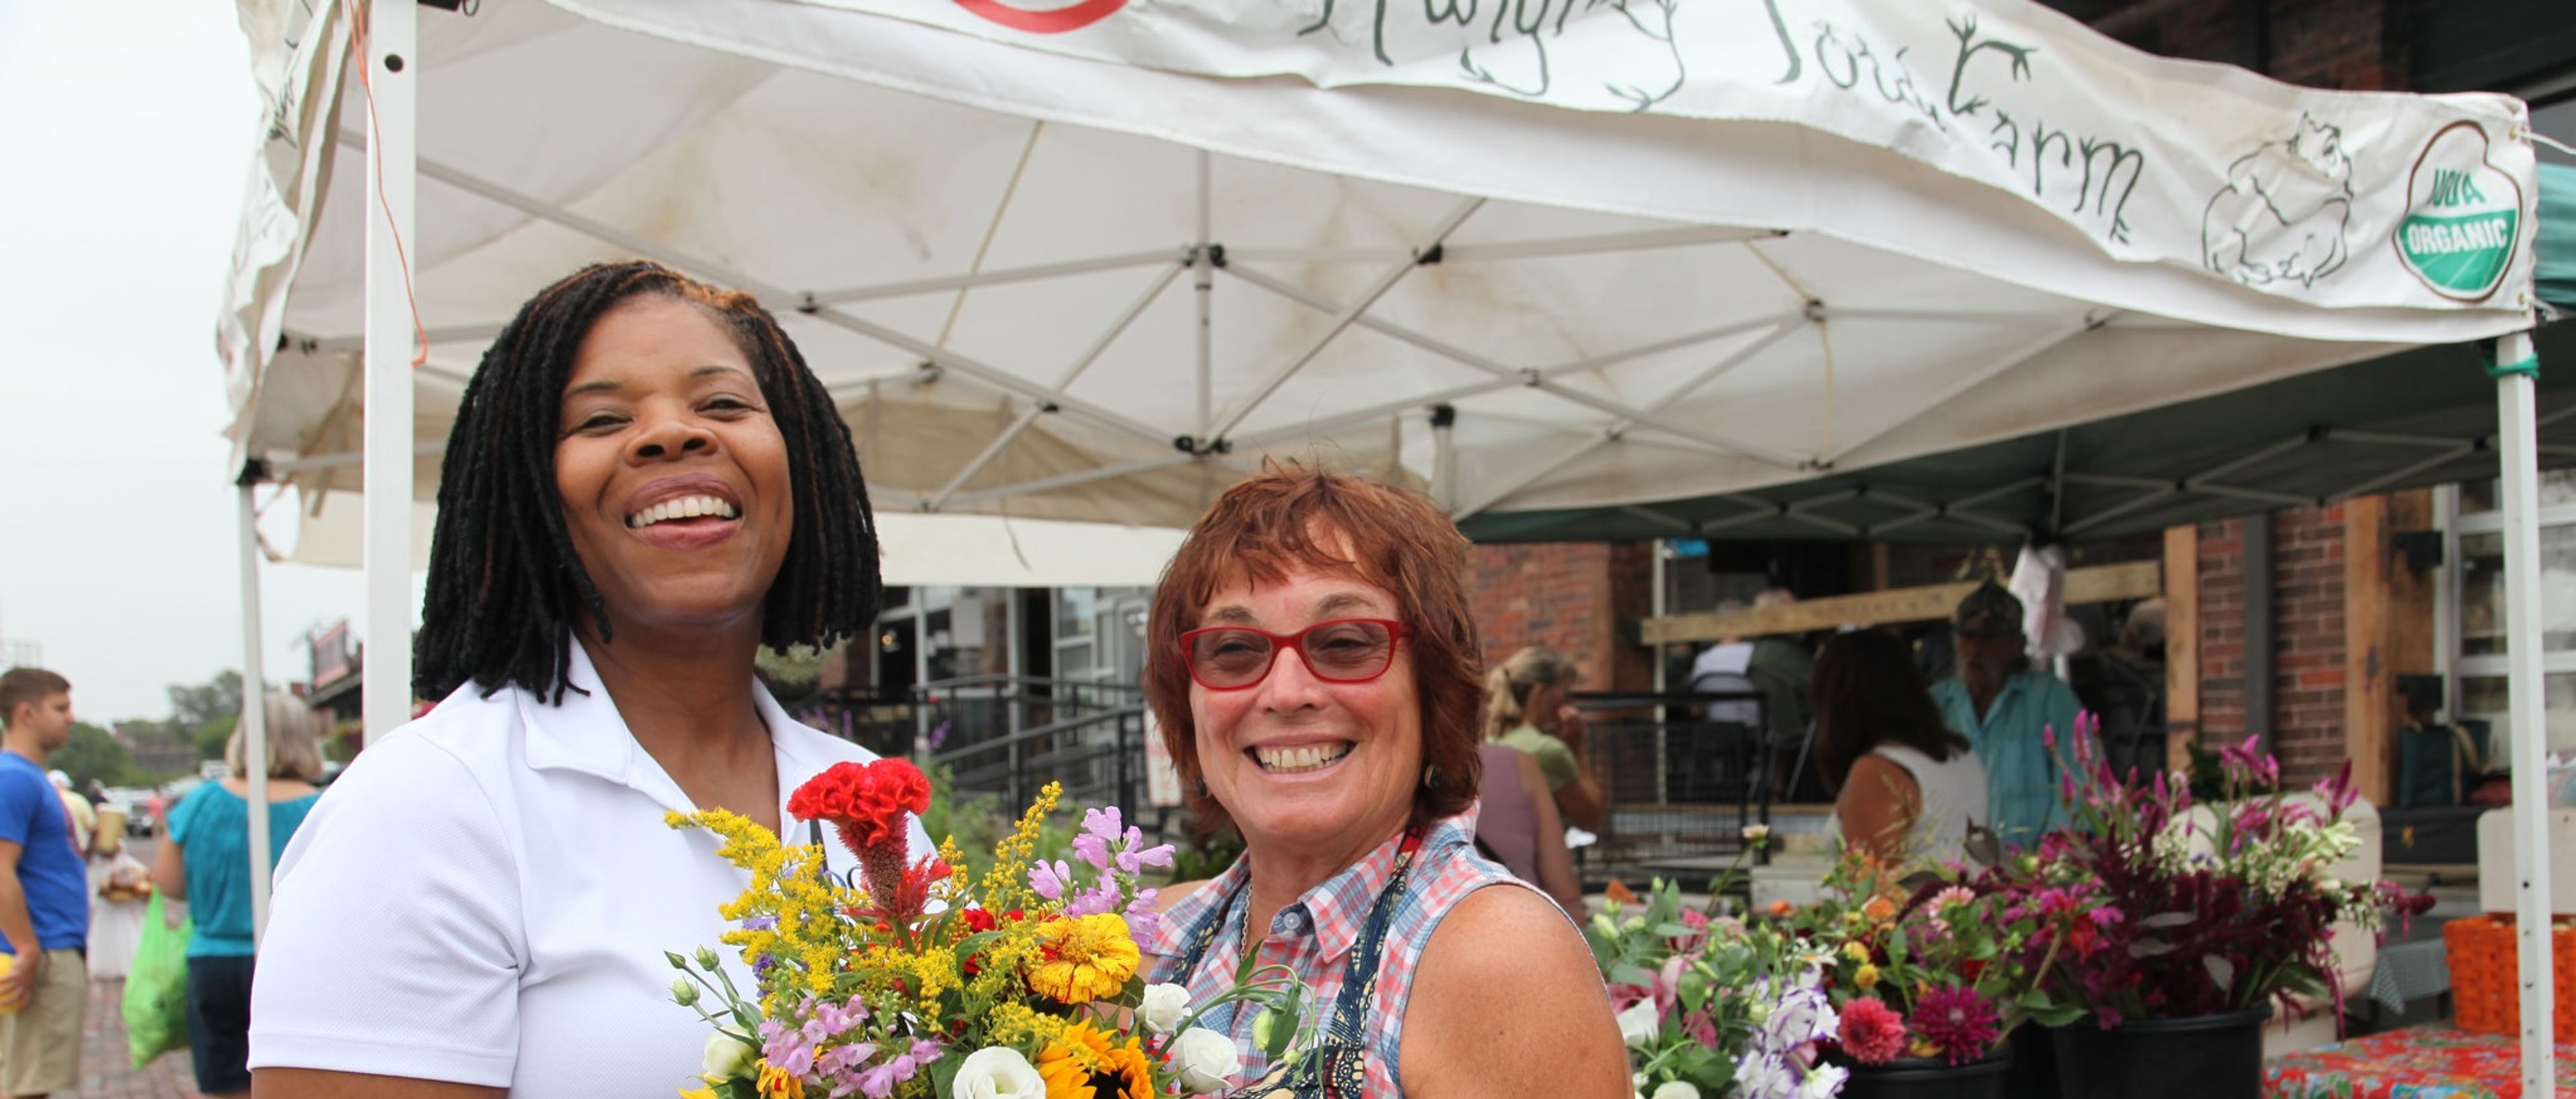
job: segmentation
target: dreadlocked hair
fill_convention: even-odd
[[[780,649],[799,644],[826,647],[869,627],[881,597],[877,538],[851,436],[830,397],[775,319],[748,294],[706,286],[653,262],[631,261],[585,267],[534,295],[491,344],[465,391],[445,454],[413,688],[419,698],[440,699],[470,680],[490,694],[515,685],[559,704],[567,687],[574,625],[586,614],[607,641],[611,630],[604,602],[572,545],[553,471],[561,402],[580,344],[600,318],[623,303],[654,295],[695,303],[723,326],[746,356],[786,446],[795,526],[782,565],[763,601],[762,643]]]

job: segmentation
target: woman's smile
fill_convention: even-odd
[[[1245,750],[1263,771],[1272,775],[1308,775],[1330,770],[1350,755],[1358,747],[1354,742],[1338,740],[1312,743],[1288,743],[1259,746]]]
[[[628,503],[625,525],[638,539],[658,548],[674,550],[704,549],[730,540],[741,525],[741,507],[731,486],[717,477],[694,475],[662,478],[643,486]]]

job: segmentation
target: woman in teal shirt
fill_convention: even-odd
[[[251,1079],[246,1066],[254,945],[249,854],[249,811],[242,736],[236,731],[226,748],[231,777],[198,786],[170,812],[166,839],[156,857],[153,880],[167,901],[188,901],[197,924],[188,949],[188,1020],[198,1090],[209,1099],[250,1093]],[[267,696],[269,840],[272,867],[320,795],[312,781],[322,773],[315,714],[301,701],[280,693]]]

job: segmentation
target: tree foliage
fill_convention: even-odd
[[[202,730],[208,723],[224,718],[238,719],[243,697],[243,682],[239,671],[227,669],[217,673],[211,681],[201,684],[172,685],[166,689],[172,706],[174,721],[193,731]]]
[[[135,785],[138,777],[132,773],[131,753],[106,730],[84,722],[74,724],[68,743],[50,757],[50,766],[63,771],[71,778],[75,792],[85,792],[93,779],[109,786]]]

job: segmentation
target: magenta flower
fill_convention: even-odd
[[[1970,989],[1954,986],[1942,986],[1919,995],[1911,1021],[1914,1030],[1932,1044],[1936,1050],[1954,1065],[1982,1058],[2000,1038],[1998,1014],[1991,1003]]]

